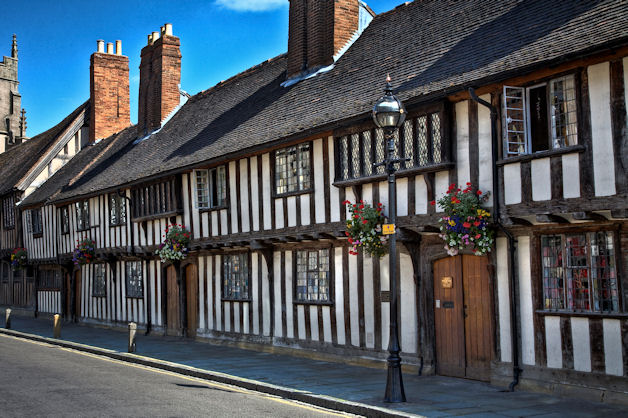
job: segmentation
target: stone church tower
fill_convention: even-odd
[[[16,35],[14,33],[12,42],[11,57],[4,56],[0,64],[0,153],[4,152],[12,146],[21,143],[26,137],[26,122],[25,111],[21,109],[21,97],[18,91],[18,52]]]

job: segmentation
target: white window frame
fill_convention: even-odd
[[[530,103],[530,91],[536,88],[545,86],[547,98],[546,109],[548,120],[548,124],[547,128],[548,132],[547,143],[547,150],[559,149],[577,144],[578,135],[577,128],[578,121],[576,112],[576,128],[575,137],[576,143],[567,145],[563,145],[557,144],[557,139],[555,136],[555,128],[552,115],[553,106],[550,102],[550,95],[551,83],[558,80],[571,78],[574,85],[574,97],[573,99],[577,106],[578,99],[575,92],[576,88],[576,80],[574,74],[568,74],[562,76],[549,79],[547,81],[524,87],[504,85],[502,91],[503,154],[503,158],[532,154],[531,122]],[[516,96],[507,95],[508,90],[515,90],[521,92],[521,96],[523,104],[524,119],[520,120],[523,124],[523,132],[509,129],[509,120],[512,120],[507,110],[517,110],[518,108],[507,108],[507,98],[513,98]],[[524,137],[523,150],[519,152],[509,152],[509,133],[523,133]]]

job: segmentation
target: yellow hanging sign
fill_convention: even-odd
[[[382,234],[384,235],[388,235],[395,234],[395,225],[393,224],[383,224],[382,227]]]

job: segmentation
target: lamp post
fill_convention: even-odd
[[[389,76],[388,76],[384,96],[377,101],[373,108],[372,114],[375,124],[383,129],[386,146],[386,153],[384,161],[374,164],[374,166],[385,166],[388,177],[388,203],[389,221],[393,226],[396,222],[396,183],[395,174],[397,170],[396,165],[408,159],[394,159],[395,149],[394,133],[404,122],[406,114],[403,104],[393,94]],[[394,232],[389,238],[389,272],[390,294],[390,332],[388,349],[389,353],[387,381],[384,402],[406,402],[402,378],[400,351],[398,332],[397,315],[398,308],[397,291],[396,256],[396,236]]]

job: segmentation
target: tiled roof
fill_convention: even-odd
[[[10,191],[16,187],[20,181],[48,150],[58,138],[58,137],[77,117],[88,105],[87,101],[78,107],[61,122],[48,130],[24,142],[13,147],[0,155],[0,194],[4,194]]]
[[[338,61],[332,70],[287,88],[280,87],[285,78],[286,56],[280,55],[191,98],[161,131],[127,150],[98,173],[59,194],[57,199],[67,199],[210,161],[216,161],[268,145],[274,141],[323,131],[355,118],[366,118],[373,103],[381,96],[386,74],[390,72],[398,97],[407,102],[435,100],[474,85],[502,80],[541,67],[555,64],[604,49],[628,44],[628,13],[625,0],[593,1],[567,0],[556,2],[541,0],[516,1],[512,0],[432,0],[407,3],[376,17],[362,35]]]

